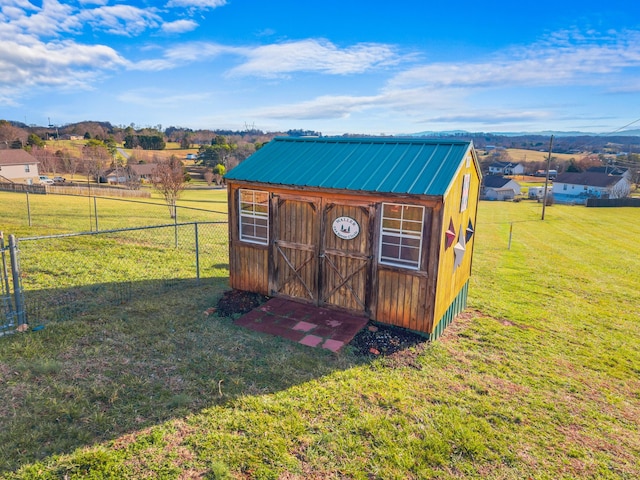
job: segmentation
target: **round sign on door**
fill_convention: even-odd
[[[348,240],[356,238],[358,236],[360,229],[359,225],[355,219],[345,216],[336,218],[333,222],[332,227],[334,234],[338,237],[342,239]]]

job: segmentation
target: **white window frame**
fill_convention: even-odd
[[[382,203],[381,210],[380,233],[380,238],[378,252],[378,260],[380,264],[404,268],[412,270],[419,270],[422,260],[422,255],[424,236],[424,226],[425,206],[410,204]],[[389,245],[398,246],[398,257],[393,257],[383,256],[383,247],[385,244],[385,239],[391,237],[396,238],[400,241],[396,244],[389,243]],[[404,207],[415,208],[421,209],[421,221],[406,219],[404,218]],[[418,258],[415,262],[402,259],[402,252],[406,249],[417,249],[418,251]],[[385,207],[397,206],[401,208],[401,214],[400,218],[392,217],[385,217]],[[400,221],[400,228],[384,228],[385,220]],[[404,225],[409,222],[415,224],[420,223],[419,234],[414,230],[405,229]],[[403,240],[419,240],[419,247],[403,245]]]
[[[463,178],[463,182],[461,198],[461,202],[460,211],[461,213],[467,210],[468,206],[469,195],[470,187],[470,174],[465,174]]]
[[[246,189],[238,189],[239,236],[240,240],[244,242],[265,245],[269,244],[269,195],[266,191]],[[258,236],[256,232],[258,226],[258,222],[264,222],[266,229],[266,237]],[[256,202],[256,193],[264,194],[268,197],[266,202]],[[247,235],[243,233],[243,226],[252,226],[254,235]],[[266,206],[266,213],[256,209],[257,204]],[[248,194],[252,196],[250,200],[243,200],[243,194]],[[251,208],[243,210],[243,204],[247,205]]]

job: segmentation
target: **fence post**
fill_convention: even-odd
[[[7,318],[9,326],[13,326],[13,316],[14,318],[13,305],[11,299],[11,292],[8,275],[7,264],[5,254],[5,245],[3,232],[0,231],[0,254],[2,259],[1,272],[2,278],[0,278],[0,284],[2,287],[0,290],[0,294],[3,300],[3,305],[7,313]]]
[[[94,203],[94,208],[95,220],[96,232],[100,231],[99,230],[98,219],[97,200],[97,197],[95,196],[93,197]]]
[[[196,265],[196,279],[198,285],[200,282],[200,275],[199,254],[199,239],[198,226],[198,222],[195,222],[194,224],[195,230],[194,228],[195,236],[195,243]]]
[[[178,225],[177,212],[178,210],[174,200],[173,210],[174,214],[174,244],[175,248],[178,248]]]
[[[28,224],[30,228],[32,225],[30,207],[30,203],[29,192],[30,191],[26,190],[26,198],[28,217]]]
[[[20,274],[18,250],[15,235],[9,235],[9,245],[14,294],[15,304],[18,323],[20,325],[26,323],[24,305],[22,294],[22,289],[20,279]]]

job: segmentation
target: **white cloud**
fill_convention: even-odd
[[[165,5],[169,8],[181,7],[185,8],[202,9],[212,9],[226,5],[226,0],[171,0]]]
[[[162,24],[162,19],[151,9],[142,9],[127,5],[117,5],[113,6],[106,6],[83,11],[76,16],[79,21],[88,23],[93,28],[105,31],[112,34],[128,36],[135,36],[140,34],[146,30],[152,28],[157,28]]]
[[[130,69],[139,70],[156,71],[173,69],[181,65],[199,61],[205,61],[225,53],[237,53],[238,49],[212,43],[204,42],[194,42],[179,45],[166,50],[162,58],[143,60],[130,65]]]
[[[340,49],[332,43],[325,40],[308,39],[299,41],[275,44],[243,49],[242,53],[248,60],[228,73],[232,76],[258,76],[272,78],[281,76],[296,72],[314,72],[339,75],[356,74],[363,73],[373,68],[395,64],[399,61],[398,56],[390,46],[382,44],[362,43],[344,49]]]
[[[557,86],[600,83],[607,80],[604,75],[616,73],[625,68],[640,66],[640,34],[636,32],[623,32],[611,38],[611,33],[604,38],[580,36],[569,32],[558,32],[543,42],[528,47],[504,52],[489,61],[481,62],[466,62],[436,63],[417,67],[398,74],[389,84],[389,88],[402,88],[419,85],[435,88],[466,87],[474,88],[516,86]]]
[[[522,111],[518,110],[508,111],[479,111],[475,110],[471,113],[466,112],[430,117],[419,121],[419,123],[448,123],[452,124],[471,123],[476,123],[484,125],[490,125],[509,124],[536,121],[542,121],[551,117],[551,113],[544,111]]]
[[[177,93],[151,88],[145,88],[126,91],[121,93],[117,97],[118,100],[126,104],[137,105],[147,108],[151,106],[155,108],[184,108],[185,106],[203,102],[210,98],[211,93],[175,94]]]
[[[54,36],[63,31],[72,31],[81,26],[74,17],[74,10],[71,6],[62,4],[55,0],[47,0],[42,3],[42,8],[38,8],[31,4],[25,5],[20,2],[14,2],[15,7],[9,8],[3,7],[3,15],[0,15],[0,19],[4,21],[0,33],[0,38],[4,37],[3,33],[10,31],[17,33],[40,36]],[[11,16],[2,18],[6,12]]]
[[[144,60],[135,64],[133,68],[143,70],[161,70],[174,68],[179,65],[198,61],[202,62],[224,54],[228,54],[240,58],[241,64],[227,71],[228,77],[251,76],[270,78],[278,78],[301,72],[335,75],[352,75],[365,73],[370,70],[397,64],[402,60],[389,46],[381,44],[359,44],[344,49],[340,49],[327,41],[312,39],[300,41],[274,44],[255,47],[239,46],[229,46],[207,42],[197,42],[181,44],[167,49],[162,58]]]
[[[176,20],[178,21],[168,22],[163,24],[161,28],[165,33],[181,33],[194,30],[199,26],[198,23],[192,20]]]
[[[378,96],[321,96],[312,100],[298,103],[258,109],[253,112],[258,116],[276,119],[285,119],[289,118],[300,119],[326,119],[345,118],[349,116],[353,113],[368,108],[379,105],[382,98]]]
[[[42,86],[47,87],[57,87],[62,89],[89,88],[92,82],[105,70],[121,67],[128,62],[109,47],[101,45],[83,45],[68,41],[47,43],[34,41],[27,45],[7,40],[0,43],[0,85],[9,86],[19,86],[21,91],[26,91],[30,88]]]

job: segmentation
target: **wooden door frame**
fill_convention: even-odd
[[[367,201],[363,201],[327,198],[323,197],[320,214],[320,227],[318,247],[318,305],[324,307],[332,307],[341,308],[325,301],[340,288],[345,285],[351,292],[356,302],[362,306],[360,312],[370,315],[371,309],[372,288],[374,276],[375,248],[373,243],[375,235],[374,230],[376,223],[377,204]],[[366,254],[362,255],[350,253],[335,253],[342,256],[365,261],[363,265],[343,277],[341,273],[326,256],[326,252],[333,252],[325,247],[325,237],[328,227],[328,216],[329,208],[334,206],[345,206],[359,208],[367,215],[367,223]],[[333,268],[343,282],[339,285],[334,287],[329,295],[325,295],[324,275],[327,261],[331,262]],[[349,280],[365,268],[365,281],[364,298],[360,299],[348,284]]]
[[[270,224],[272,226],[269,244],[270,253],[269,258],[269,290],[273,296],[280,296],[318,305],[319,289],[319,238],[314,238],[312,248],[299,248],[304,244],[298,244],[281,240],[276,237],[281,222],[280,207],[281,203],[285,201],[293,201],[306,203],[311,205],[314,211],[314,221],[316,224],[316,232],[319,232],[320,225],[318,225],[322,200],[322,198],[317,196],[299,195],[281,192],[271,194],[270,215]],[[306,298],[294,297],[278,292],[278,278],[276,274],[276,260],[280,254],[294,273],[287,276],[288,280],[294,275],[298,276],[304,287],[310,295],[310,299]],[[296,269],[279,247],[280,244],[285,248],[296,248],[310,252],[312,256],[301,266]],[[314,281],[314,285],[310,288],[300,277],[298,273],[301,268],[307,265],[311,261],[316,261],[316,275]]]

